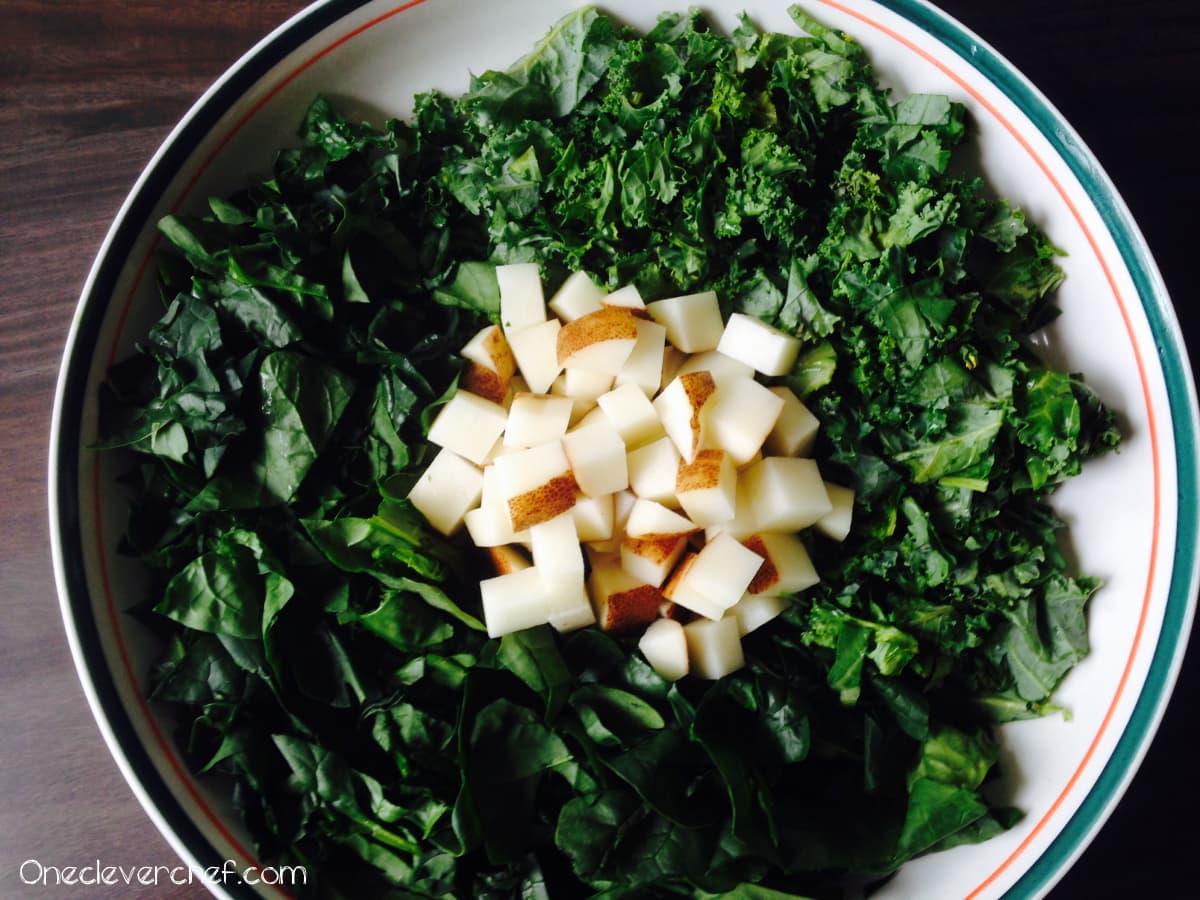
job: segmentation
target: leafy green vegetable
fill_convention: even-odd
[[[996,835],[1020,815],[984,795],[998,756],[991,722],[1051,713],[1054,688],[1087,651],[1087,602],[1099,583],[1069,572],[1047,497],[1088,458],[1118,444],[1113,416],[1077,375],[1048,369],[1027,337],[1053,318],[1059,252],[1030,220],[951,161],[973,134],[967,109],[941,95],[887,96],[859,44],[793,8],[798,34],[763,34],[745,17],[727,37],[696,12],[666,14],[644,35],[587,6],[568,16],[510,70],[478,74],[462,98],[420,94],[411,122],[352,123],[319,96],[267,175],[198,214],[165,217],[159,275],[164,314],[104,386],[103,445],[134,455],[128,546],[155,576],[146,604],[166,638],[151,696],[179,706],[182,745],[198,770],[223,772],[264,857],[308,865],[312,895],[436,897],[792,897],[836,894],[848,873],[886,873],[913,856]],[[745,642],[747,667],[723,681],[666,683],[640,658],[633,637],[536,629],[489,641],[480,620],[479,565],[466,541],[437,536],[404,498],[433,455],[424,437],[433,416],[457,389],[462,344],[500,312],[495,265],[534,260],[551,287],[580,268],[608,287],[634,282],[647,298],[714,288],[724,305],[797,334],[805,343],[796,367],[783,378],[823,422],[814,454],[826,478],[855,488],[854,530],[843,544],[810,538],[823,580]]]

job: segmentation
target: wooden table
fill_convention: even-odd
[[[57,864],[175,865],[175,857],[123,782],[90,715],[68,653],[51,574],[45,484],[51,400],[61,351],[78,293],[106,229],[135,178],[170,128],[209,83],[262,35],[303,5],[299,0],[69,0],[4,0],[0,5],[0,798],[0,897],[123,897],[204,896],[200,888],[84,889],[24,887],[17,871],[27,858]],[[1200,307],[1193,302],[1200,178],[1196,118],[1200,65],[1200,7],[1191,0],[1007,0],[945,0],[942,4],[1018,64],[1082,133],[1122,191],[1158,258],[1187,333],[1200,337]],[[1054,898],[1183,895],[1172,887],[1190,877],[1200,828],[1195,713],[1200,696],[1200,664],[1186,665],[1174,699],[1143,768],[1110,822],[1053,894]]]

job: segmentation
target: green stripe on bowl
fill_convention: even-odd
[[[1168,392],[1179,497],[1197,497],[1200,468],[1200,420],[1191,370],[1179,325],[1154,259],[1122,198],[1090,150],[1043,95],[1001,55],[949,15],[919,0],[879,0],[880,4],[920,27],[1003,91],[1063,159],[1093,202],[1133,281],[1156,343],[1145,358],[1159,360]],[[1169,592],[1161,633],[1131,717],[1100,776],[1068,823],[1004,896],[1011,899],[1038,896],[1049,890],[1089,841],[1123,793],[1149,745],[1168,700],[1186,648],[1200,576],[1200,507],[1180,502]]]

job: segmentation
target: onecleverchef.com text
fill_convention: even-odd
[[[156,886],[201,884],[222,886],[240,884],[255,886],[275,886],[284,888],[307,885],[307,872],[304,866],[283,865],[275,866],[249,866],[227,859],[222,865],[196,869],[183,865],[109,865],[98,859],[83,865],[51,865],[36,859],[26,859],[19,867],[18,875],[21,883],[31,886]]]

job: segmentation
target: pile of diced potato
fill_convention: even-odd
[[[788,596],[818,583],[817,573],[797,532],[813,526],[837,541],[850,531],[853,491],[824,481],[809,453],[819,422],[789,388],[761,381],[789,373],[799,353],[799,340],[745,314],[723,320],[715,293],[705,292],[645,303],[633,285],[606,294],[582,271],[569,276],[547,305],[536,264],[498,266],[501,325],[483,328],[461,351],[467,362],[458,390],[435,417],[427,437],[441,449],[408,496],[436,530],[450,536],[464,526],[475,545],[488,550],[498,574],[480,581],[482,605],[489,634],[495,637],[547,623],[562,632],[595,624],[613,633],[645,629],[638,646],[656,672],[673,681],[687,674],[717,679],[743,665],[741,638],[787,609]]]

